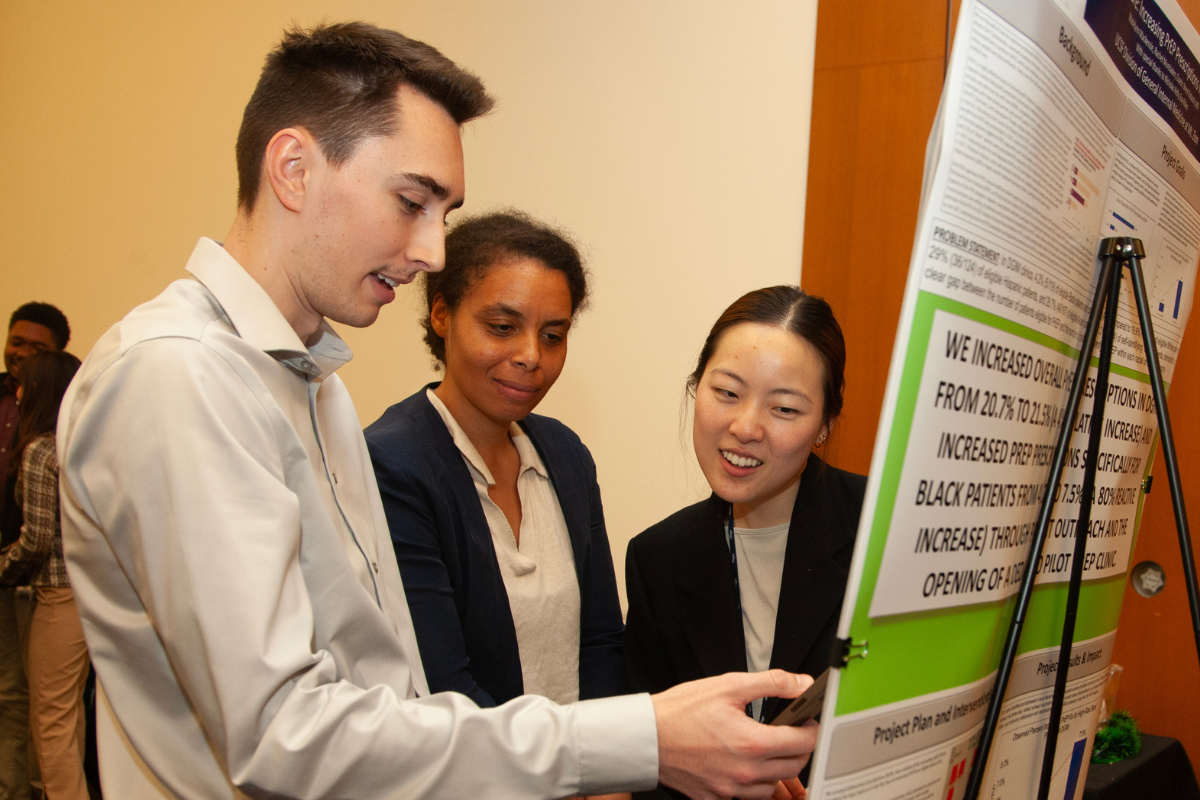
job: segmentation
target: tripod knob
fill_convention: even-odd
[[[1132,237],[1110,237],[1102,240],[1100,244],[1099,258],[1113,257],[1121,259],[1137,258],[1142,260],[1145,256],[1144,246],[1140,239]]]

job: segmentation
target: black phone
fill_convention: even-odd
[[[772,719],[769,724],[774,725],[781,725],[800,726],[820,713],[824,699],[829,670],[828,667],[802,695],[795,699]]]

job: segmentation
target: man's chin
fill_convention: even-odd
[[[326,320],[355,328],[367,328],[376,322],[381,310],[381,306],[371,306],[349,309],[341,309],[323,314]]]

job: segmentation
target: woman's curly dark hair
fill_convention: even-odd
[[[571,297],[572,317],[585,308],[588,302],[589,278],[577,248],[567,234],[543,224],[518,211],[506,210],[466,219],[455,225],[445,240],[445,265],[442,271],[424,274],[425,314],[422,323],[425,330],[424,340],[439,363],[445,364],[445,340],[434,331],[430,316],[435,299],[440,296],[451,311],[456,310],[467,293],[486,273],[489,268],[510,260],[526,258],[536,260],[549,269],[561,272],[566,279]]]

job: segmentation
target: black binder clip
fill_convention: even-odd
[[[869,652],[868,648],[869,642],[865,640],[856,642],[849,638],[835,639],[831,662],[831,666],[839,669],[848,666],[849,660],[857,658],[865,659]]]

